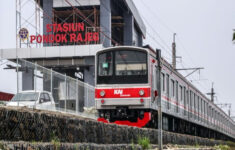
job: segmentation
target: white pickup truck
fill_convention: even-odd
[[[5,105],[7,106],[23,106],[27,107],[40,109],[55,110],[55,103],[53,98],[50,92],[44,91],[24,91],[17,93],[12,99],[12,100]]]

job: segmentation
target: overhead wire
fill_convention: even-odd
[[[146,9],[148,11],[155,17],[153,18],[158,18],[156,19],[160,20],[160,22],[170,33],[174,34],[175,32],[165,23],[163,23],[165,22],[161,20],[163,19],[159,19],[161,18],[157,16],[156,13],[141,0],[140,1],[142,4]],[[168,45],[164,41],[161,37],[160,34],[159,35],[155,30],[150,23],[145,18],[146,17],[141,16],[145,19],[145,20],[146,24],[147,22],[148,24],[152,29],[154,31],[155,31],[155,32],[158,37],[160,37],[161,41],[165,44],[168,49],[170,49]],[[192,62],[191,64],[195,64],[193,61],[193,60],[189,54],[187,52],[187,54],[190,59],[188,60]],[[204,86],[199,82],[197,83],[201,84],[199,85],[205,89],[208,89]],[[186,51],[184,46],[183,45],[181,41],[180,42],[180,43],[185,51]],[[184,62],[185,61],[182,61],[182,66]],[[181,55],[181,51],[177,51],[180,53]],[[177,38],[178,40],[178,36],[177,34]],[[188,72],[187,70],[184,72]],[[204,84],[206,83],[204,82],[203,82]],[[206,86],[208,86],[207,84]]]

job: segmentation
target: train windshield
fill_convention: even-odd
[[[98,70],[97,77],[97,84],[121,84],[142,83],[147,83],[148,80],[147,75],[147,53],[143,51],[123,50],[117,50],[115,51],[110,51],[102,53],[98,55],[98,65],[97,72]]]

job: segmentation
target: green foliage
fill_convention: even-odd
[[[59,138],[55,135],[54,131],[51,135],[51,142],[54,146],[55,150],[58,150],[59,149],[61,144]]]
[[[200,148],[200,145],[197,143],[195,146],[195,148]]]
[[[78,146],[79,147],[78,143],[77,145],[76,143],[74,147],[76,149],[74,150],[79,150]]]
[[[3,143],[0,143],[0,150],[8,150],[4,147]]]
[[[133,138],[131,144],[132,150],[136,150],[136,147],[134,143],[134,142]]]
[[[150,141],[148,137],[138,137],[138,144],[144,149],[149,149],[150,147]]]
[[[233,148],[235,148],[235,142],[229,141],[225,142],[228,143],[226,144]]]
[[[230,147],[227,145],[217,145],[213,147],[217,150],[230,150]]]

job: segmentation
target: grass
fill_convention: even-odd
[[[51,136],[51,142],[54,146],[55,150],[58,150],[59,149],[61,144],[59,138],[56,136],[55,136],[54,132]]]
[[[138,144],[144,149],[149,149],[150,147],[150,141],[148,137],[139,137],[138,140]]]
[[[230,146],[226,145],[220,145],[222,144],[214,146],[215,149],[218,150],[230,150],[231,149]]]

